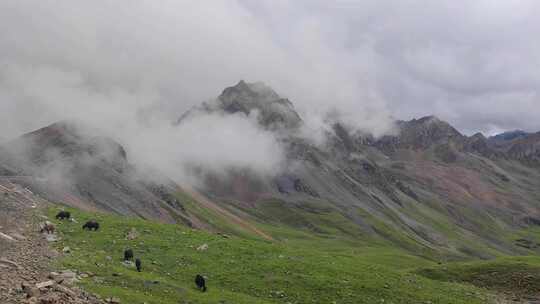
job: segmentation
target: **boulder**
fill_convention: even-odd
[[[22,285],[22,289],[25,294],[26,292],[27,298],[34,298],[39,296],[40,294],[40,293],[39,289],[34,286],[31,286],[31,285],[27,283],[23,283]]]
[[[55,291],[63,293],[68,295],[74,298],[76,297],[76,293],[74,292],[70,289],[64,286],[60,285],[55,285],[54,288]]]
[[[68,284],[70,285],[75,283],[79,281],[75,272],[68,270],[64,271],[62,271],[55,279],[56,282]]]
[[[45,234],[45,239],[49,242],[55,242],[59,240],[60,239],[56,236],[58,235],[52,234]]]
[[[125,261],[124,262],[123,260],[122,265],[126,267],[131,268],[135,266],[133,262],[128,260]]]
[[[115,304],[120,304],[121,302],[122,301],[118,298],[114,297],[110,297],[105,300],[106,303]]]
[[[55,281],[51,280],[47,281],[46,281],[39,283],[36,284],[36,288],[40,289],[52,286],[55,284]]]
[[[132,240],[136,239],[139,235],[139,234],[135,228],[131,228],[131,230],[127,233],[126,238],[128,240]]]
[[[209,248],[208,244],[204,243],[206,244],[203,244],[198,247],[197,248],[198,251],[205,251]]]

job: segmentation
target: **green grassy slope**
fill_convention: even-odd
[[[421,269],[417,273],[429,278],[446,282],[467,282],[479,287],[486,288],[513,295],[511,298],[527,296],[536,296],[540,295],[540,257],[536,256],[529,256],[525,257],[508,257],[500,258],[488,261],[456,263],[433,268]]]
[[[469,284],[442,281],[438,278],[428,278],[418,273],[419,269],[436,269],[435,263],[394,248],[381,246],[374,247],[354,245],[343,242],[328,240],[306,240],[295,242],[292,238],[285,242],[271,242],[235,237],[225,237],[174,225],[162,224],[138,219],[99,214],[91,214],[71,209],[72,213],[79,223],[55,221],[62,239],[58,244],[59,250],[68,245],[72,251],[59,261],[59,268],[93,272],[96,276],[83,279],[81,284],[89,290],[105,297],[116,296],[122,299],[123,303],[282,303],[337,303],[341,304],[378,303],[487,303],[487,296],[485,291]],[[121,261],[124,248],[131,248],[143,262],[143,273],[122,265]],[[102,224],[99,232],[90,232],[81,230],[82,223],[91,217],[97,219]],[[208,293],[202,293],[195,289],[193,281],[197,273],[207,276]],[[134,240],[126,240],[125,235],[133,227],[141,234]],[[195,249],[202,244],[208,244],[209,248],[203,252]],[[52,217],[59,210],[52,207],[48,214]]]

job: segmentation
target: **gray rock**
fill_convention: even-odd
[[[38,288],[34,286],[32,286],[26,283],[23,283],[22,285],[22,289],[25,294],[26,292],[27,297],[30,298],[38,297],[40,294],[40,292]]]
[[[129,261],[124,261],[123,260],[122,265],[126,267],[131,268],[135,266],[133,262],[128,260]]]
[[[39,283],[36,284],[36,288],[40,289],[52,286],[55,284],[55,281],[50,280],[48,281],[47,281]]]
[[[205,251],[209,248],[208,244],[204,243],[206,244],[203,244],[198,247],[197,248],[198,251]]]
[[[136,239],[139,235],[139,234],[135,228],[131,228],[131,230],[127,233],[126,238],[128,240],[132,240]]]
[[[57,242],[59,239],[57,235],[55,234],[45,234],[45,239],[49,242]]]
[[[121,302],[122,301],[118,298],[114,297],[110,297],[105,300],[106,303],[115,304],[120,304]]]

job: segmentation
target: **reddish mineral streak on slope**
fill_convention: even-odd
[[[183,190],[187,193],[194,199],[203,206],[216,212],[221,215],[231,223],[239,226],[245,229],[262,237],[267,240],[273,240],[273,238],[268,234],[257,228],[245,220],[235,215],[221,207],[216,204],[208,199],[200,193],[193,189],[188,187],[184,187]]]

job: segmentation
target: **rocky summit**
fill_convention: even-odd
[[[219,113],[234,114],[239,113],[245,115],[255,115],[261,125],[268,129],[291,129],[298,128],[302,122],[292,103],[288,99],[280,97],[273,89],[261,82],[247,83],[243,80],[234,86],[226,88],[214,101],[195,107],[185,113],[178,119],[177,124],[183,120],[198,113]]]

